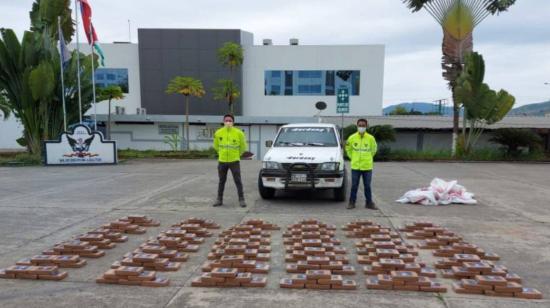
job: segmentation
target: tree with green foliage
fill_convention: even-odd
[[[367,132],[373,136],[378,144],[379,148],[375,158],[382,160],[387,159],[390,153],[391,149],[387,145],[387,143],[395,141],[395,129],[390,125],[375,125],[367,127]],[[348,137],[357,132],[357,127],[354,123],[345,127],[343,131],[344,138],[343,142],[347,142]]]
[[[166,94],[179,94],[184,95],[185,99],[185,119],[186,147],[187,153],[190,150],[189,145],[189,102],[190,96],[199,98],[203,96],[205,92],[202,82],[199,80],[189,77],[176,76],[170,81],[166,90]]]
[[[242,46],[236,43],[232,42],[226,42],[222,47],[218,49],[218,58],[221,64],[226,67],[232,72],[237,68],[241,66],[244,60],[243,51]]]
[[[59,16],[62,31],[65,39],[70,39],[74,35],[75,31],[73,24],[71,5],[72,0],[35,0],[30,13],[31,26],[30,31],[38,33],[45,33],[49,35],[49,39],[56,41],[58,38],[58,18]]]
[[[173,152],[177,151],[179,148],[181,138],[180,137],[178,134],[172,134],[170,135],[164,136],[164,138],[163,142],[168,145]]]
[[[407,115],[408,113],[407,109],[402,106],[397,106],[394,110],[389,113],[389,115]]]
[[[229,113],[233,114],[234,110],[233,105],[235,100],[240,96],[240,92],[237,85],[230,79],[218,79],[218,86],[211,89],[214,95],[213,98],[216,100],[225,101],[228,103],[229,109]]]
[[[0,29],[0,92],[4,98],[2,105],[21,122],[24,128],[24,139],[19,143],[25,146],[31,154],[41,155],[42,149],[42,141],[56,137],[63,131],[63,119],[62,96],[65,95],[67,106],[67,118],[69,122],[76,122],[80,118],[78,104],[76,77],[77,72],[81,72],[82,96],[82,113],[86,112],[90,108],[92,95],[91,72],[91,59],[73,50],[71,59],[66,66],[64,73],[66,89],[64,94],[61,89],[60,76],[61,72],[57,41],[58,34],[57,20],[60,19],[64,36],[69,42],[74,32],[71,16],[70,0],[36,0],[30,13],[31,23],[30,31],[25,31],[20,42],[12,29]],[[77,58],[80,58],[80,67],[77,67]]]
[[[122,90],[120,86],[116,85],[110,85],[104,88],[98,88],[97,91],[98,93],[97,98],[97,102],[108,100],[108,117],[107,124],[106,137],[109,141],[111,138],[111,102],[113,99],[118,100],[123,99],[124,95]]]
[[[5,97],[3,93],[0,93],[0,112],[2,112],[4,117],[4,120],[6,120],[10,117],[11,111],[6,98]]]
[[[389,115],[423,115],[425,114],[420,111],[417,111],[413,109],[409,110],[402,106],[397,106],[394,110],[389,113]]]
[[[218,80],[218,85],[211,90],[213,91],[215,100],[222,100],[227,102],[229,107],[229,113],[234,115],[234,102],[240,95],[239,89],[234,80],[234,71],[242,65],[244,59],[242,46],[233,42],[226,42],[222,47],[218,49],[218,59],[223,66],[229,69],[230,73],[230,79],[222,79]]]
[[[444,34],[442,47],[443,55],[442,59],[443,77],[448,81],[453,97],[453,154],[455,156],[459,130],[459,120],[460,108],[462,103],[456,95],[456,81],[462,72],[464,61],[464,56],[473,50],[473,32],[475,27],[483,20],[490,15],[498,14],[505,11],[516,2],[513,0],[402,0],[412,11],[416,12],[422,9],[426,9],[430,14],[441,26]]]
[[[395,141],[395,129],[390,125],[376,125],[367,127],[367,133],[371,134],[376,140],[380,144]],[[357,132],[357,127],[354,123],[344,128],[344,142],[353,134]]]
[[[521,152],[519,147],[527,147],[531,153],[532,152],[538,150],[542,147],[542,138],[536,133],[532,129],[503,128],[502,129],[498,129],[493,132],[493,136],[490,141],[501,145],[505,147],[507,155],[511,157],[517,157]]]
[[[468,127],[467,132],[465,126],[463,135],[464,149],[463,149],[466,154],[470,152],[483,132],[486,126],[501,121],[512,108],[515,102],[515,98],[503,89],[498,92],[491,89],[488,85],[484,83],[485,66],[483,58],[478,52],[473,52],[465,56],[465,66],[463,71],[456,82],[456,96],[463,104],[466,112],[464,116],[467,121]]]

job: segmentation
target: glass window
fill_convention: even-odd
[[[298,89],[299,94],[304,94],[313,95],[318,94],[316,95],[321,95],[321,85],[300,85],[299,84]]]
[[[265,79],[264,82],[265,87],[264,90],[265,95],[284,95],[288,96],[297,95],[297,96],[304,95],[334,96],[338,88],[344,87],[350,89],[350,94],[355,96],[360,94],[360,70],[329,70],[325,71],[319,70],[295,70],[297,71],[287,70],[283,71],[279,70],[268,70],[264,72]]]
[[[298,71],[298,77],[301,78],[321,78],[322,76],[322,71]]]
[[[326,71],[325,82],[325,95],[335,95],[334,86],[334,76],[335,72],[333,71]]]
[[[108,68],[98,68],[95,72],[95,79],[100,82],[96,83],[97,88],[103,88],[112,85],[119,85],[124,93],[129,93],[128,73],[128,69]]]
[[[350,95],[356,95],[354,96],[360,95],[360,90],[359,92],[360,86],[360,76],[359,71],[353,71],[352,76],[352,94]]]
[[[279,134],[274,144],[277,147],[292,147],[309,146],[330,147],[334,147],[338,146],[335,132],[332,128],[318,127],[292,127],[290,128],[283,128]]]
[[[294,91],[293,90],[293,71],[285,71],[285,91],[284,95],[289,96],[293,95]]]
[[[270,95],[280,95],[280,86],[278,85],[272,85],[271,88]]]

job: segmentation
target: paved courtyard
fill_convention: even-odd
[[[224,229],[249,218],[261,218],[277,224],[283,229],[302,218],[316,218],[324,222],[340,226],[355,219],[372,219],[387,227],[398,227],[408,222],[428,219],[462,235],[466,240],[501,256],[503,264],[522,277],[524,286],[537,288],[550,299],[550,165],[539,164],[463,163],[377,163],[374,177],[374,199],[381,210],[373,211],[359,207],[354,210],[345,210],[346,203],[337,203],[330,200],[330,195],[285,194],[274,200],[264,201],[258,195],[256,185],[260,162],[247,161],[242,164],[245,191],[249,207],[245,209],[239,208],[233,183],[229,178],[224,208],[210,207],[216,195],[217,176],[214,161],[163,161],[130,161],[114,167],[0,168],[0,269],[12,265],[19,259],[35,255],[59,242],[128,214],[143,214],[161,221],[161,227],[148,228],[146,234],[130,236],[129,242],[119,244],[102,258],[88,260],[88,265],[79,269],[68,269],[69,277],[60,282],[0,279],[0,307],[184,307],[222,306],[227,307],[360,307],[550,307],[550,300],[526,300],[455,294],[452,290],[440,296],[428,293],[399,291],[374,291],[365,289],[365,277],[357,263],[352,239],[346,238],[340,229],[336,234],[347,248],[351,262],[359,271],[353,278],[360,285],[356,291],[320,291],[279,289],[278,280],[286,276],[281,231],[272,232],[271,270],[266,288],[219,289],[213,288],[191,288],[190,281],[201,273],[200,267],[216,237],[208,238],[197,253],[193,253],[179,271],[158,274],[171,279],[170,287],[154,288],[97,284],[94,279],[107,270],[110,264],[174,223],[193,216],[214,219]],[[440,207],[402,205],[393,202],[406,190],[427,185],[435,176],[447,179],[456,179],[476,194],[479,204],[475,206],[456,205]],[[440,279],[450,288],[450,280]]]

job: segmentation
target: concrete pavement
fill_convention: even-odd
[[[190,288],[190,280],[197,276],[215,237],[209,238],[177,272],[158,274],[171,279],[171,287],[154,288],[105,285],[96,284],[94,280],[107,269],[112,262],[177,221],[194,216],[214,219],[223,229],[250,218],[262,218],[278,224],[282,228],[302,218],[313,217],[338,226],[355,219],[372,219],[383,225],[397,227],[416,220],[429,220],[442,225],[462,235],[465,239],[501,256],[503,264],[523,278],[523,285],[540,289],[546,297],[550,297],[550,187],[548,183],[549,165],[489,163],[377,163],[373,182],[374,197],[380,211],[372,211],[359,207],[354,210],[345,210],[345,203],[331,202],[329,194],[287,193],[267,202],[259,197],[256,187],[259,161],[242,162],[243,177],[249,208],[239,208],[233,182],[228,178],[224,208],[210,207],[216,195],[217,176],[214,161],[144,160],[124,163],[117,166],[77,167],[50,167],[0,168],[0,268],[10,266],[21,258],[33,256],[56,243],[128,214],[144,214],[161,221],[161,227],[148,229],[147,234],[130,236],[130,240],[107,252],[105,257],[88,260],[88,265],[80,269],[68,269],[69,277],[59,282],[0,279],[0,307],[124,307],[202,307],[213,306],[236,307],[276,307],[284,305],[299,307],[353,307],[360,306],[395,307],[549,307],[550,300],[535,301],[455,294],[451,291],[441,296],[419,292],[373,291],[365,289],[365,275],[359,271],[353,278],[360,284],[357,291],[334,291],[288,290],[278,288],[279,278],[286,277],[281,231],[272,233],[271,271],[268,277],[268,287],[261,289],[220,289]],[[402,205],[393,202],[406,190],[427,185],[436,176],[448,179],[456,179],[476,194],[479,204],[475,206],[456,205],[437,207]],[[339,229],[337,235],[348,249],[348,255],[358,270],[353,243]],[[438,278],[450,287],[451,281]],[[358,206],[364,202],[361,196]]]

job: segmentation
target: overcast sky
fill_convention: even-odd
[[[442,35],[441,28],[425,10],[412,14],[400,0],[344,0],[340,1],[320,0],[198,0],[194,1],[178,0],[89,0],[93,9],[93,20],[101,42],[128,41],[128,20],[131,20],[131,35],[133,43],[137,41],[137,28],[237,28],[252,32],[257,45],[264,38],[271,38],[275,44],[287,44],[290,37],[300,38],[300,44],[309,45],[354,44],[384,44],[386,48],[384,92],[384,106],[401,102],[420,101],[431,101],[452,96],[441,76],[441,49]],[[505,89],[517,97],[516,106],[549,100],[550,96],[550,78],[550,0],[517,0],[516,4],[499,16],[490,16],[477,27],[474,33],[474,49],[483,54],[486,64],[486,82],[494,89]],[[28,14],[34,0],[0,0],[0,27],[13,28],[19,35],[29,27]]]

